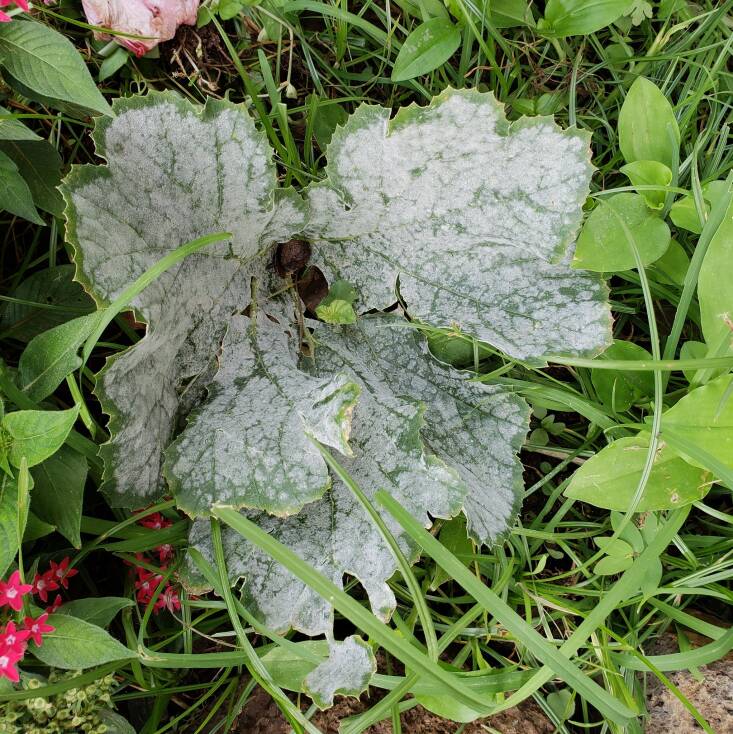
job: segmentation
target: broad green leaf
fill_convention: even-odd
[[[579,236],[572,266],[605,273],[620,272],[636,268],[636,262],[624,224],[632,237],[643,264],[648,265],[660,258],[666,251],[670,241],[669,228],[663,220],[649,210],[642,196],[626,192],[602,200],[587,219]]]
[[[588,460],[575,472],[565,493],[567,497],[585,502],[601,508],[623,512],[627,511],[638,486],[648,451],[648,435],[641,434],[635,437],[622,438],[613,442]],[[655,457],[653,467],[636,512],[642,512],[677,508],[699,500],[707,494],[710,486],[710,475],[686,462],[668,447],[662,444]]]
[[[663,414],[661,424],[661,440],[668,429],[680,443],[701,449],[726,467],[733,468],[733,374],[725,374],[691,391]],[[691,464],[713,470],[691,456],[686,456],[686,460]]]
[[[702,232],[703,225],[698,214],[693,195],[688,194],[675,201],[670,210],[670,220],[678,227],[697,234]],[[726,192],[726,183],[722,179],[705,184],[702,188],[703,199],[706,205],[706,217],[710,212],[712,208]]]
[[[510,28],[525,25],[533,27],[535,23],[528,0],[492,0],[487,8],[489,17],[493,25],[497,28]]]
[[[675,285],[682,285],[690,264],[690,259],[685,250],[675,239],[671,239],[667,251],[651,267],[649,271],[657,282]]]
[[[29,649],[38,660],[49,666],[66,670],[80,670],[113,661],[130,659],[136,657],[136,653],[123,645],[100,627],[75,617],[64,614],[51,614],[47,622],[56,629],[44,637],[40,647],[31,642]]]
[[[654,391],[653,372],[647,372],[598,369],[592,371],[591,376],[593,385],[598,395],[605,405],[619,413],[628,410],[639,398],[652,396]],[[652,360],[652,355],[644,348],[634,343],[621,340],[616,340],[597,360],[622,360],[635,361]]]
[[[391,79],[396,82],[408,80],[431,72],[439,67],[449,59],[461,44],[461,33],[458,27],[449,20],[442,18],[433,18],[416,27],[405,40],[394,63]]]
[[[18,301],[5,304],[0,321],[0,326],[5,334],[21,341],[28,341],[38,334],[57,325],[64,323],[75,317],[94,310],[94,304],[79,284],[73,281],[74,266],[70,265],[60,265],[36,272],[20,283],[10,296]]]
[[[135,605],[131,599],[118,597],[92,597],[67,601],[57,610],[56,614],[71,616],[102,628],[107,627],[121,610]]]
[[[43,521],[32,512],[29,512],[23,534],[23,542],[25,543],[34,541],[47,536],[56,531],[56,527]]]
[[[16,479],[0,470],[0,578],[4,578],[6,572],[15,559],[19,547],[18,526],[18,489]]]
[[[80,528],[84,491],[88,469],[87,461],[84,456],[68,446],[62,446],[58,451],[32,470],[34,485],[31,507],[39,518],[54,525],[63,536],[76,548],[81,548]]]
[[[639,161],[655,161],[664,165],[671,170],[674,166],[675,152],[680,143],[680,135],[678,125],[670,102],[654,83],[643,77],[639,77],[632,85],[627,94],[619,114],[618,126],[619,146],[627,164]]]
[[[21,120],[12,118],[12,112],[0,104],[0,141],[13,140],[39,141],[43,139],[27,127]]]
[[[591,174],[586,135],[577,130],[561,131],[547,118],[522,119],[510,125],[494,96],[473,91],[447,90],[422,109],[412,106],[401,110],[391,122],[387,109],[362,105],[334,135],[328,150],[327,178],[307,191],[312,213],[307,229],[315,245],[315,259],[330,281],[342,278],[353,284],[360,296],[358,310],[384,309],[397,301],[397,286],[411,316],[437,327],[459,328],[518,358],[529,359],[555,353],[597,354],[609,340],[609,317],[604,284],[596,275],[572,271],[562,260],[579,224]]]
[[[296,513],[307,503],[320,498],[330,485],[327,466],[312,438],[351,455],[348,443],[352,413],[361,388],[343,373],[324,379],[316,379],[299,370],[293,341],[282,327],[260,312],[255,321],[243,316],[233,318],[223,344],[219,370],[209,388],[209,399],[200,410],[193,414],[181,436],[168,448],[165,472],[179,507],[192,516],[206,514],[212,504],[263,509],[279,515]]]
[[[329,646],[329,657],[305,677],[304,690],[319,708],[324,709],[332,705],[335,694],[358,696],[367,688],[371,679],[377,668],[374,656],[368,644],[360,636],[353,635],[342,641],[330,641]]]
[[[31,192],[35,206],[59,217],[63,212],[63,200],[57,188],[61,181],[62,160],[55,148],[45,141],[6,141],[0,140],[0,150],[13,160]]]
[[[183,244],[212,232],[231,231],[232,240],[207,247],[172,267],[134,299],[133,306],[148,325],[147,335],[132,348],[109,360],[96,386],[110,420],[111,440],[101,448],[105,464],[103,490],[113,505],[135,508],[162,494],[163,450],[171,440],[180,421],[200,399],[216,368],[216,357],[231,315],[248,307],[254,275],[265,283],[271,244],[289,239],[303,226],[303,204],[292,190],[277,190],[275,169],[264,133],[257,132],[245,109],[224,101],[209,100],[204,108],[195,107],[175,94],[152,94],[115,101],[115,117],[99,119],[94,134],[98,155],[107,158],[108,167],[84,166],[73,169],[61,190],[67,200],[68,236],[75,245],[78,276],[100,305],[110,302],[152,265]]]
[[[629,544],[620,538],[613,538],[609,535],[604,537],[598,537],[594,539],[598,547],[605,552],[607,556],[614,557],[631,557],[633,554],[633,549]]]
[[[39,215],[34,205],[32,195],[28,185],[20,173],[16,164],[10,157],[0,150],[0,211],[7,211],[12,214],[23,218],[35,224],[41,225],[45,224]]]
[[[16,19],[11,23],[3,24],[0,28],[0,65],[8,71],[10,75],[35,92],[45,97],[62,100],[104,114],[110,114],[110,108],[94,82],[80,54],[71,42],[63,35],[49,26],[30,20]]]
[[[56,452],[64,442],[77,418],[79,409],[75,407],[67,410],[55,411],[29,410],[16,411],[5,415],[0,425],[0,436],[4,440],[9,461],[14,467],[19,467],[23,458],[27,460],[28,466],[32,467],[42,462]]]
[[[538,29],[542,35],[559,38],[593,33],[609,25],[627,13],[634,4],[634,0],[548,0],[545,9],[544,18],[538,22]]]
[[[52,328],[33,338],[27,346],[20,358],[18,366],[19,387],[33,400],[39,402],[52,394],[61,382],[81,365],[82,361],[77,352],[98,323],[98,313],[92,313],[72,320]]]
[[[670,185],[672,180],[672,172],[665,164],[652,160],[638,160],[627,164],[620,169],[629,179],[634,186],[650,185],[664,187]],[[648,206],[653,209],[661,210],[664,205],[666,194],[665,190],[642,190],[638,193],[644,198]]]
[[[698,277],[698,293],[702,330],[707,346],[716,351],[723,346],[730,349],[733,344],[733,289],[730,282],[730,276],[733,272],[733,202],[728,207],[724,218],[709,244]]]
[[[466,557],[472,555],[474,551],[472,542],[467,533],[465,516],[458,516],[444,523],[438,536],[441,543],[446,549],[455,555],[460,556],[467,566],[471,563]],[[451,578],[441,567],[436,564],[430,586],[431,591],[435,590]]]

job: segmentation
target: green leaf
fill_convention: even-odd
[[[31,192],[35,206],[56,216],[60,216],[63,212],[63,200],[57,188],[61,181],[62,160],[55,148],[45,141],[0,141],[0,150],[13,160]]]
[[[627,13],[633,4],[635,0],[547,0],[544,18],[538,22],[538,29],[541,34],[550,37],[562,38],[570,36],[590,34],[602,29]]]
[[[575,703],[572,691],[566,688],[564,688],[559,691],[550,692],[547,696],[547,704],[560,721],[565,721],[571,718],[575,710]]]
[[[96,312],[72,320],[47,330],[32,339],[22,354],[18,366],[19,387],[35,402],[39,402],[53,393],[60,383],[83,363],[77,352],[100,320]]]
[[[598,547],[605,552],[607,556],[617,558],[630,558],[633,554],[633,549],[629,544],[620,538],[613,538],[609,536],[593,538]]]
[[[698,296],[702,330],[706,343],[711,349],[717,351],[723,345],[730,347],[733,336],[733,290],[730,286],[729,278],[725,274],[733,273],[733,202],[728,208],[724,217],[709,244],[698,277]]]
[[[619,114],[618,129],[620,150],[628,164],[640,161],[655,161],[664,165],[671,170],[674,166],[675,156],[680,143],[680,133],[673,109],[670,103],[658,87],[652,82],[640,76],[632,85],[627,94]]]
[[[19,467],[22,459],[26,458],[29,468],[37,465],[55,453],[64,442],[77,418],[79,409],[77,407],[66,410],[57,411],[23,410],[6,414],[0,425],[0,433],[6,442],[9,462],[14,466]]]
[[[100,719],[102,724],[107,727],[105,731],[108,734],[136,734],[136,731],[129,722],[117,713],[111,710],[103,709],[95,712],[96,716]]]
[[[30,649],[34,656],[47,665],[66,670],[81,670],[112,661],[133,659],[137,655],[98,626],[66,614],[51,614],[47,621],[56,630],[44,636],[42,645],[38,646],[31,642]]]
[[[444,523],[438,536],[441,543],[447,550],[457,556],[462,556],[466,566],[470,565],[470,561],[466,556],[472,556],[474,552],[473,544],[467,533],[465,516],[458,516]],[[435,590],[451,578],[447,574],[440,566],[436,565],[430,585],[431,592]]]
[[[69,102],[103,114],[110,114],[110,108],[90,75],[82,58],[72,43],[63,35],[49,26],[30,20],[16,19],[11,23],[3,24],[0,28],[0,65],[24,85],[43,96]]]
[[[0,150],[0,211],[4,210],[38,225],[45,225],[44,221],[40,217],[34,205],[31,192],[25,180],[21,175],[17,166],[13,160]]]
[[[594,567],[594,572],[599,575],[615,575],[621,573],[627,569],[632,565],[633,561],[632,557],[622,557],[606,556],[596,563]]]
[[[697,234],[702,232],[703,224],[700,220],[693,195],[687,194],[673,203],[670,212],[670,220],[678,227]],[[709,215],[710,211],[727,191],[727,183],[723,180],[708,182],[702,188],[702,193],[705,206],[705,216]]]
[[[83,455],[67,446],[62,446],[57,452],[33,469],[34,489],[32,495],[32,508],[39,518],[56,526],[59,532],[76,548],[81,548],[80,528],[84,491],[88,469],[87,460]]]
[[[604,287],[597,275],[572,271],[561,261],[579,226],[591,172],[586,135],[576,130],[561,131],[547,118],[522,119],[509,125],[500,106],[491,95],[467,90],[447,90],[426,107],[403,108],[390,122],[388,109],[362,105],[334,135],[328,150],[327,180],[308,188],[311,216],[306,231],[314,241],[314,259],[330,281],[344,278],[358,290],[360,311],[387,308],[397,301],[397,287],[411,317],[438,327],[465,331],[519,359],[538,359],[550,353],[597,354],[609,340],[609,318]],[[446,140],[458,141],[446,148]]]
[[[122,47],[118,47],[108,56],[104,59],[100,65],[98,76],[98,80],[100,83],[112,76],[124,66],[130,57],[129,51]]]
[[[596,392],[605,405],[617,412],[623,412],[627,410],[637,401],[641,398],[653,395],[654,389],[653,374],[648,372],[598,369],[591,372],[591,379]],[[644,348],[634,343],[620,340],[615,340],[613,344],[601,355],[596,359],[600,360],[620,360],[637,361],[652,360],[652,355]]]
[[[10,117],[13,113],[0,104],[0,118],[4,118],[8,115],[7,119],[0,119],[0,141],[13,140],[38,141],[42,140],[42,138],[26,126],[21,120]]]
[[[446,62],[455,52],[461,44],[461,33],[457,26],[445,18],[433,18],[416,27],[406,38],[395,60],[391,76],[392,81],[397,82],[408,80],[431,72]]]
[[[260,312],[255,321],[243,316],[233,318],[223,344],[219,370],[209,388],[209,401],[191,416],[183,433],[167,450],[164,470],[179,507],[193,517],[207,514],[211,505],[258,508],[279,515],[294,514],[307,503],[320,498],[331,484],[327,467],[313,439],[351,455],[348,441],[351,429],[351,415],[360,391],[360,387],[341,372],[325,379],[314,379],[298,369],[294,346],[285,329]]]
[[[663,414],[661,422],[661,436],[663,440],[666,431],[672,432],[679,443],[701,449],[729,469],[733,469],[733,375],[725,374],[691,391]],[[685,455],[686,460],[692,464],[712,471],[717,475],[715,467],[709,466],[695,458]]]
[[[685,250],[675,239],[671,239],[668,249],[651,267],[649,272],[654,278],[658,282],[666,284],[679,285],[683,285],[690,263],[690,259]]]
[[[102,628],[106,628],[113,620],[121,610],[135,605],[131,599],[118,597],[95,597],[90,598],[67,601],[57,610],[56,614],[71,616]]]
[[[284,646],[275,645],[262,656],[261,660],[271,677],[275,685],[290,691],[299,692],[303,691],[303,683],[306,677],[320,664],[328,658],[328,642],[324,640],[307,640]],[[295,651],[296,646],[300,654]]]
[[[651,160],[638,160],[627,164],[620,169],[629,179],[634,186],[651,185],[665,187],[670,185],[672,181],[672,172],[665,164]],[[638,193],[644,198],[648,206],[653,209],[661,210],[664,205],[666,194],[665,190],[643,190]]]
[[[15,559],[19,547],[18,524],[18,488],[16,479],[0,470],[0,578],[4,577],[7,570]]]
[[[56,531],[56,527],[43,521],[32,512],[29,512],[23,535],[23,542],[26,543],[45,537]]]
[[[328,293],[315,310],[318,318],[327,323],[338,324],[353,324],[357,320],[353,305],[358,296],[357,292],[347,281],[337,280],[330,287]]]
[[[637,436],[618,439],[589,459],[575,472],[565,492],[565,496],[605,509],[627,511],[638,486],[648,451],[648,435],[641,434]],[[662,445],[655,457],[651,473],[636,511],[642,512],[677,508],[702,499],[708,492],[710,485],[710,475],[686,462],[668,447]]]
[[[666,251],[670,241],[670,232],[665,222],[649,210],[642,196],[631,193],[620,193],[602,201],[591,213],[581,231],[572,263],[572,267],[607,273],[627,271],[636,267],[636,261],[621,219],[631,233],[643,264],[648,265],[661,257]]]
[[[189,256],[166,271],[135,298],[132,305],[148,325],[147,335],[129,350],[109,360],[95,387],[110,421],[111,440],[100,449],[105,462],[103,489],[112,505],[136,508],[153,500],[165,490],[161,474],[163,452],[183,419],[200,400],[216,369],[216,358],[230,317],[248,306],[255,275],[266,291],[269,278],[270,248],[274,243],[290,239],[303,226],[304,206],[293,190],[276,190],[276,171],[265,134],[257,131],[245,108],[212,99],[201,109],[172,93],[151,95],[121,99],[114,102],[115,118],[99,118],[94,134],[98,154],[108,159],[108,167],[86,166],[74,168],[61,189],[68,204],[68,238],[75,244],[78,276],[101,305],[112,301],[149,268],[182,245],[210,232],[231,231],[231,241],[218,243]]]
[[[21,303],[12,302],[5,305],[0,322],[7,335],[22,341],[28,341],[38,334],[75,317],[94,310],[93,302],[78,283],[73,281],[74,265],[61,265],[42,270],[32,274],[18,285],[9,295]]]
[[[706,358],[708,351],[707,345],[703,342],[693,341],[686,341],[680,349],[680,359],[701,359]],[[692,382],[697,370],[685,370],[683,373],[688,382]]]
[[[528,0],[492,0],[487,10],[491,21],[495,28],[501,29],[522,26],[535,27],[535,22]]]

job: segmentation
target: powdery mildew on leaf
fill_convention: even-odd
[[[469,532],[479,543],[493,542],[510,526],[518,510],[523,487],[521,465],[516,455],[521,447],[528,427],[529,410],[525,400],[504,387],[472,382],[469,375],[438,362],[429,352],[424,337],[399,318],[363,317],[356,326],[337,329],[318,324],[313,335],[318,343],[316,362],[319,375],[322,362],[356,374],[364,383],[380,382],[395,395],[421,402],[426,407],[421,435],[427,448],[457,472],[466,489],[464,508]]]
[[[359,386],[341,373],[325,379],[314,378],[299,370],[292,336],[279,324],[260,311],[254,319],[234,315],[223,344],[219,369],[208,389],[208,401],[190,417],[187,427],[166,452],[165,472],[180,508],[192,516],[207,514],[212,504],[263,509],[278,515],[294,514],[305,504],[321,497],[330,484],[327,466],[311,437],[348,455],[351,451],[348,442],[351,425],[351,415],[359,394]]]
[[[441,459],[425,451],[421,437],[425,408],[419,401],[396,395],[379,370],[371,374],[357,372],[335,352],[327,352],[319,347],[318,375],[325,379],[327,375],[345,373],[361,385],[361,396],[354,411],[351,442],[353,456],[337,458],[370,499],[379,488],[386,489],[427,527],[434,517],[451,517],[461,510],[467,490],[462,478]],[[335,478],[333,489],[320,501],[306,505],[298,515],[280,519],[265,513],[246,512],[247,516],[340,587],[345,573],[357,578],[367,592],[374,614],[386,620],[395,608],[395,598],[386,582],[397,569],[395,560],[376,527],[346,486]],[[333,612],[330,604],[266,554],[245,542],[233,531],[224,528],[223,536],[227,566],[232,580],[244,578],[244,598],[249,607],[271,628],[283,631],[292,627],[311,635],[331,633]],[[207,522],[195,521],[189,542],[213,562],[213,555]],[[382,516],[405,553],[415,559],[416,553],[405,534],[387,512]],[[415,351],[413,360],[424,356]],[[408,341],[404,349],[414,349]]]
[[[207,247],[168,270],[132,302],[148,326],[146,336],[130,350],[110,360],[97,386],[104,410],[110,414],[111,441],[101,448],[106,463],[103,488],[114,506],[135,507],[153,500],[162,490],[162,451],[170,440],[181,413],[180,402],[195,403],[214,370],[217,349],[231,315],[249,304],[250,278],[265,267],[262,255],[275,242],[286,239],[301,229],[304,217],[302,201],[292,190],[276,190],[276,173],[268,143],[242,107],[212,100],[199,109],[172,93],[116,100],[114,118],[98,120],[94,135],[98,154],[106,159],[108,166],[77,166],[67,178],[63,191],[67,204],[68,235],[75,248],[77,276],[101,306],[112,300],[149,267],[182,244],[220,230],[233,233],[230,240]]]
[[[525,401],[502,388],[470,382],[467,375],[437,362],[428,352],[423,337],[398,318],[365,317],[355,326],[336,328],[315,324],[316,360],[310,370],[320,377],[344,373],[361,385],[361,396],[354,412],[351,443],[354,456],[337,458],[369,498],[383,487],[428,527],[432,517],[452,517],[464,505],[473,536],[492,541],[507,529],[516,513],[521,489],[521,467],[516,456],[527,428],[528,410]],[[306,505],[298,515],[282,519],[263,513],[246,512],[248,517],[340,587],[345,573],[357,578],[367,592],[373,612],[386,621],[396,605],[387,581],[398,568],[380,534],[347,487],[337,480],[322,500]],[[330,634],[333,621],[331,605],[267,555],[243,541],[237,533],[224,528],[223,538],[227,567],[233,581],[244,577],[243,600],[269,627],[283,631],[292,627],[311,635]],[[189,542],[213,563],[213,553],[207,522],[195,521]],[[416,558],[415,549],[388,512],[382,516],[408,557]],[[191,587],[201,588],[188,567]]]
[[[351,635],[343,641],[329,641],[329,657],[309,674],[304,680],[304,690],[319,708],[324,709],[332,705],[335,694],[358,696],[366,689],[377,668],[375,659],[367,643],[360,637]]]
[[[437,326],[457,326],[519,359],[530,359],[558,353],[595,354],[610,342],[610,320],[605,287],[597,275],[571,271],[563,259],[579,225],[592,171],[586,134],[576,130],[561,131],[550,118],[524,118],[510,125],[493,95],[465,90],[447,90],[424,108],[409,106],[389,120],[389,109],[362,105],[334,135],[328,150],[327,179],[309,189],[311,213],[307,231],[316,244],[317,260],[329,279],[343,278],[358,287],[361,310],[382,309],[395,302],[397,285],[411,315]]]

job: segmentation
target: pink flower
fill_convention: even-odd
[[[42,614],[35,620],[31,617],[26,617],[24,620],[24,626],[26,634],[30,637],[36,645],[40,646],[42,643],[42,635],[55,631],[53,626],[46,624],[49,614],[46,612]]]
[[[0,634],[0,654],[17,655],[22,658],[25,653],[28,638],[30,637],[30,632],[24,629],[17,631],[15,623],[11,621],[6,626],[5,632]]]
[[[0,607],[7,605],[15,611],[21,611],[23,604],[23,597],[29,593],[32,589],[32,585],[21,583],[20,574],[17,569],[9,578],[7,582],[0,581]]]
[[[46,613],[53,613],[62,606],[63,601],[61,595],[57,594],[54,600],[50,606],[46,608]]]
[[[27,12],[29,8],[27,0],[0,0],[0,7],[6,7],[12,3],[13,3],[22,9],[22,10]],[[12,19],[12,17],[6,13],[0,11],[0,22],[10,22]]]
[[[144,39],[137,39],[115,36],[115,41],[140,57],[161,42],[173,38],[179,25],[184,24],[193,25],[196,21],[200,0],[82,0],[83,8],[89,23],[115,31],[148,37]],[[97,37],[105,40],[110,38],[109,34],[99,33]]]
[[[179,596],[177,592],[169,583],[157,598],[153,611],[157,612],[165,608],[166,608],[171,612],[181,609],[181,604]]]
[[[58,565],[53,561],[50,562],[50,570],[47,572],[51,578],[65,589],[69,588],[67,579],[72,577],[78,574],[78,570],[73,568],[69,569],[70,558],[67,556]]]
[[[4,677],[15,683],[19,682],[19,674],[16,665],[23,658],[23,654],[19,655],[11,651],[3,652],[0,651],[0,677]]]
[[[48,602],[48,592],[57,590],[59,587],[55,580],[51,571],[48,571],[43,574],[37,574],[33,583],[33,594],[38,596],[44,602]]]

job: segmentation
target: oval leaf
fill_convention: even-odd
[[[603,509],[627,511],[638,485],[648,452],[648,436],[643,435],[616,440],[587,461],[575,472],[565,493],[567,497],[579,500]],[[637,512],[677,508],[702,499],[708,491],[710,484],[710,474],[687,463],[666,446],[662,446],[655,458],[653,468],[640,502],[637,508]]]
[[[609,25],[629,11],[634,4],[634,0],[549,0],[546,5],[544,19],[539,22],[538,28],[543,35],[560,38],[593,33]]]
[[[106,631],[95,625],[72,616],[60,614],[52,614],[48,619],[48,623],[54,627],[55,631],[45,635],[40,646],[31,643],[30,650],[40,661],[52,667],[68,670],[80,670],[113,661],[132,659],[137,655],[110,635]]]
[[[99,91],[82,58],[72,43],[62,34],[48,26],[31,20],[15,19],[14,22],[0,25],[0,64],[16,79],[31,90],[45,97],[67,101],[84,108],[104,114],[111,114],[110,107]]]
[[[619,218],[626,225],[644,265],[650,265],[664,254],[670,242],[670,231],[665,222],[649,210],[641,195],[630,193],[621,193],[601,201],[588,218],[579,236],[572,266],[603,273],[622,272],[636,267],[636,262],[627,232]]]
[[[391,76],[392,81],[398,82],[407,80],[430,72],[439,67],[449,59],[461,44],[461,31],[447,19],[439,18],[434,18],[423,23],[410,33],[404,42],[395,61]]]
[[[9,443],[7,451],[8,459],[13,466],[19,467],[23,457],[25,457],[29,467],[39,464],[57,451],[64,442],[76,420],[80,408],[76,407],[68,410],[56,411],[24,410],[6,414],[0,425],[0,431]]]
[[[675,154],[680,144],[680,134],[677,122],[671,105],[660,89],[652,82],[640,76],[632,85],[627,94],[619,114],[618,129],[620,149],[627,163],[639,161],[656,161],[672,169],[674,164]]]

